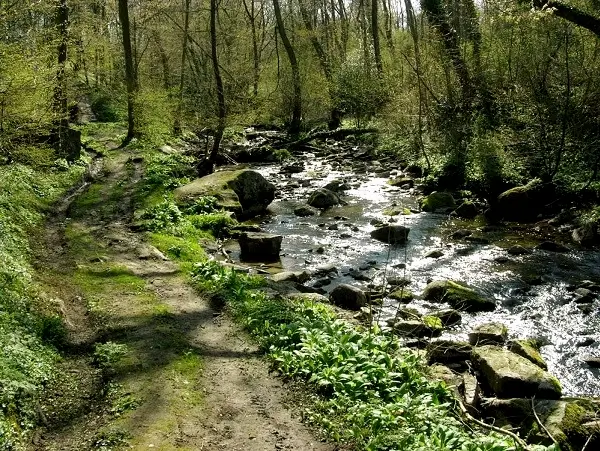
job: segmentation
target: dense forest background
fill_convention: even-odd
[[[545,2],[449,0],[400,1],[338,0],[102,1],[61,0],[37,2],[1,1],[0,146],[3,162],[27,158],[30,153],[16,150],[51,137],[63,145],[69,120],[77,121],[77,102],[88,101],[100,121],[127,120],[129,98],[131,117],[129,138],[138,137],[156,143],[169,134],[242,124],[277,124],[298,132],[328,121],[335,128],[341,118],[358,126],[375,125],[380,129],[378,148],[394,151],[415,162],[448,188],[470,187],[493,194],[506,187],[537,177],[587,189],[594,185],[600,161],[600,83],[597,2]]]

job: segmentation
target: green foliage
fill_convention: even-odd
[[[171,190],[189,182],[191,178],[195,176],[194,165],[194,158],[177,153],[167,155],[161,154],[156,154],[151,156],[147,159],[144,178],[141,184],[141,196],[145,196],[156,191],[162,193]]]
[[[110,341],[109,342],[96,344],[93,356],[95,362],[100,368],[109,370],[113,369],[126,354],[128,351],[127,345],[115,343]]]
[[[181,222],[183,215],[177,206],[171,201],[165,200],[165,201],[150,207],[142,213],[141,218],[143,221],[143,229],[150,231],[158,231],[177,226]]]
[[[118,122],[126,119],[126,110],[125,99],[120,98],[120,96],[115,96],[114,93],[109,93],[101,91],[93,91],[90,96],[90,105],[93,112],[99,122]]]
[[[227,234],[230,229],[237,223],[228,212],[217,212],[215,213],[210,213],[199,215],[194,215],[189,217],[189,220],[194,227],[201,230],[208,230],[216,237],[220,237]]]
[[[365,65],[357,53],[350,56],[344,64],[335,75],[334,82],[332,89],[334,103],[339,110],[354,117],[358,126],[378,112],[388,99],[386,92],[386,88],[383,82],[374,71],[365,69]]]
[[[156,145],[162,144],[167,138],[171,136],[174,119],[173,113],[175,109],[172,98],[162,89],[156,87],[143,89],[137,94],[135,103],[136,121],[137,130],[140,134],[144,141]]]
[[[373,450],[436,450],[501,451],[516,450],[515,446],[503,437],[493,434],[467,431],[454,412],[454,403],[450,390],[442,383],[429,380],[425,363],[417,354],[401,348],[396,338],[377,329],[361,330],[337,319],[328,306],[308,300],[271,299],[255,288],[261,284],[256,278],[241,275],[214,262],[209,261],[195,265],[192,274],[192,281],[198,289],[224,299],[233,314],[257,339],[277,370],[287,377],[301,379],[314,389],[315,395],[311,406],[306,413],[306,418],[323,429],[333,440],[354,443],[358,449]]]
[[[43,301],[35,286],[29,261],[30,256],[29,241],[33,231],[43,219],[43,214],[49,207],[83,172],[83,167],[76,165],[70,166],[67,172],[50,169],[42,173],[19,163],[8,166],[0,167],[0,365],[0,449],[16,449],[22,438],[28,430],[35,426],[38,417],[35,408],[40,390],[55,371],[54,364],[58,357],[56,351],[44,341],[58,346],[65,337],[61,318],[51,313],[43,315],[36,313]]]
[[[194,201],[186,206],[185,211],[186,214],[195,215],[213,213],[219,210],[218,205],[217,207],[218,201],[214,196],[205,196],[194,199]]]

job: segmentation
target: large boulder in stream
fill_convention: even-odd
[[[360,308],[367,305],[367,298],[365,292],[359,288],[346,284],[340,284],[331,291],[329,298],[331,303],[345,309],[354,310],[360,310]]]
[[[445,212],[450,209],[454,209],[456,206],[455,200],[451,194],[447,192],[441,192],[435,191],[430,194],[421,200],[420,205],[422,211],[429,212],[433,212],[440,211]]]
[[[471,354],[471,360],[475,368],[483,377],[490,388],[498,398],[533,397],[544,399],[557,399],[561,397],[562,389],[560,384],[556,378],[525,358],[501,347],[489,345],[474,348]]]
[[[241,235],[238,239],[241,251],[241,260],[251,262],[271,262],[279,260],[279,256],[283,236],[257,232],[248,232]]]
[[[449,280],[443,281],[434,281],[428,284],[425,289],[422,296],[426,300],[436,302],[445,302],[455,309],[470,312],[493,311],[496,306],[494,301],[485,298],[479,294],[473,289],[465,285]]]
[[[391,244],[401,244],[406,243],[410,229],[401,225],[390,224],[380,227],[376,229],[371,232],[370,236],[376,240]]]
[[[493,216],[499,219],[514,221],[531,221],[540,213],[543,206],[544,189],[543,184],[539,179],[535,179],[524,185],[516,187],[503,192],[499,195],[495,204],[492,209]]]
[[[334,192],[330,190],[324,188],[320,188],[313,192],[310,196],[307,202],[310,206],[321,209],[326,209],[332,207],[341,203],[339,196]]]
[[[264,212],[269,204],[273,201],[275,194],[275,186],[269,182],[260,173],[247,169],[215,172],[176,189],[174,195],[176,202],[180,204],[190,204],[201,197],[212,196],[217,199],[217,206],[226,210],[234,212],[238,218],[245,219]]]

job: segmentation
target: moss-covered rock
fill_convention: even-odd
[[[536,397],[544,399],[557,399],[561,397],[562,389],[557,379],[528,360],[505,349],[495,346],[487,345],[474,348],[471,354],[471,359],[475,367],[483,376],[488,385],[499,398],[505,398]]]
[[[494,215],[501,219],[519,221],[526,221],[534,219],[540,212],[543,205],[542,199],[542,182],[538,179],[534,179],[527,184],[510,189],[502,193],[498,196],[497,201],[493,208]]]
[[[428,284],[423,293],[423,299],[434,302],[447,302],[452,308],[469,312],[491,311],[495,309],[495,302],[487,299],[480,295],[473,289],[467,286],[450,280],[444,281],[435,281]]]
[[[400,186],[408,185],[411,189],[414,185],[414,181],[412,178],[404,177],[397,177],[399,178],[394,178],[389,180],[388,183],[393,186],[397,186],[402,187]]]
[[[406,215],[410,215],[412,214],[411,210],[405,207],[399,206],[392,206],[385,208],[382,212],[384,215],[389,216]]]
[[[447,192],[440,192],[434,191],[423,199],[421,200],[420,205],[422,210],[426,212],[435,212],[439,210],[446,210],[455,208],[456,206],[455,200],[451,194]]]
[[[527,359],[541,368],[547,371],[547,365],[543,357],[541,356],[536,340],[530,339],[524,340],[514,340],[509,343],[509,350]]]
[[[416,319],[412,320],[400,320],[394,323],[393,328],[393,332],[404,337],[414,338],[437,337],[441,335],[443,327],[438,317],[424,316],[420,320]]]
[[[218,207],[235,213],[238,218],[248,218],[264,212],[269,204],[273,201],[275,193],[275,187],[257,172],[246,169],[239,170],[220,171],[198,179],[175,190],[174,195],[176,202],[181,205],[189,204],[202,197],[211,196],[216,198]]]
[[[440,363],[452,363],[463,362],[470,359],[472,347],[469,343],[463,342],[458,342],[446,340],[439,340],[428,343],[426,350],[426,355],[429,363],[439,362]]]
[[[406,243],[410,229],[406,227],[399,225],[386,225],[376,229],[371,232],[370,236],[376,240],[391,244],[401,244]]]
[[[325,188],[320,188],[313,192],[310,196],[307,202],[309,206],[316,208],[322,209],[326,209],[342,203],[337,193]]]
[[[413,298],[414,300],[414,295],[411,290],[410,290],[406,288],[401,288],[396,290],[389,294],[389,297],[400,302],[405,303],[409,303]]]
[[[498,344],[503,344],[506,340],[508,333],[508,329],[503,323],[491,322],[482,324],[474,328],[469,334],[469,341],[471,345]]]

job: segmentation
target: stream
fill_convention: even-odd
[[[284,236],[279,267],[287,271],[311,270],[329,265],[338,269],[331,282],[321,287],[328,292],[340,283],[348,283],[367,290],[370,284],[381,285],[385,277],[403,277],[410,280],[409,288],[418,297],[408,305],[424,313],[441,307],[418,298],[429,280],[451,279],[471,285],[488,297],[496,300],[497,307],[494,312],[471,314],[462,312],[462,323],[445,330],[441,338],[468,341],[468,332],[481,323],[494,321],[504,323],[509,329],[509,338],[537,338],[546,343],[540,350],[547,362],[549,371],[559,379],[565,396],[600,396],[600,370],[591,368],[582,360],[585,356],[600,355],[600,316],[597,299],[591,312],[584,314],[573,300],[572,289],[585,280],[600,281],[600,253],[596,251],[574,250],[565,254],[538,250],[523,256],[508,255],[506,248],[517,243],[530,248],[540,242],[521,230],[513,231],[508,227],[481,231],[473,221],[453,220],[446,215],[418,212],[418,199],[413,191],[388,185],[390,168],[358,162],[346,163],[338,157],[323,157],[308,153],[303,155],[304,170],[291,174],[281,174],[282,165],[254,165],[255,169],[278,187],[276,198],[269,208],[271,215],[263,219],[261,226],[265,231]],[[310,192],[335,180],[342,180],[351,186],[341,197],[348,204],[329,209],[316,216],[299,217],[294,214],[294,208],[305,204]],[[393,247],[370,238],[374,220],[392,221],[410,228],[407,245]],[[466,242],[449,238],[450,233],[460,228],[475,229],[475,235],[488,238],[492,244]],[[387,298],[376,318],[382,325],[397,312],[398,302]],[[394,204],[414,212],[391,217],[385,216],[381,210]],[[428,252],[439,248],[444,254],[439,258],[424,257]],[[307,285],[316,283],[314,278]]]

